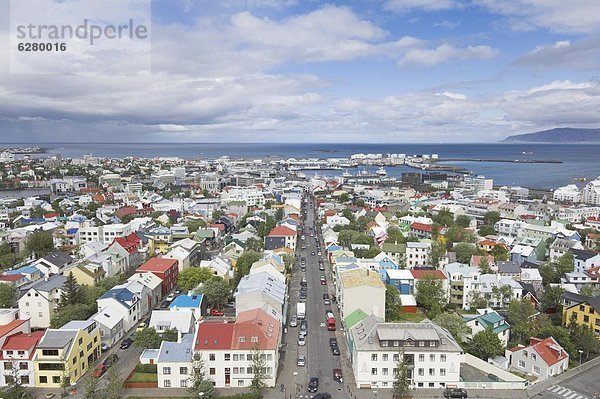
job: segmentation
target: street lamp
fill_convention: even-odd
[[[579,363],[581,366],[582,362],[582,358],[583,350],[578,350],[579,354]]]

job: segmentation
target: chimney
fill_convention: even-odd
[[[182,335],[181,330],[177,329],[177,342],[180,343],[181,343],[182,337]]]

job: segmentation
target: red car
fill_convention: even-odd
[[[103,364],[99,364],[94,370],[92,374],[93,377],[95,378],[99,378],[107,371],[107,367]]]
[[[216,308],[214,308],[210,311],[210,315],[213,316],[223,316],[224,314],[224,312]]]

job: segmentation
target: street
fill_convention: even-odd
[[[598,366],[596,366],[575,375],[557,384],[551,386],[542,392],[535,396],[535,398],[554,399],[594,399],[594,393],[596,393],[600,399],[600,381],[599,377],[600,373]]]

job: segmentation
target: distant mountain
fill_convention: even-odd
[[[501,142],[524,143],[563,143],[567,144],[584,143],[600,143],[600,129],[563,128],[554,128],[554,129],[532,133],[509,136]]]

